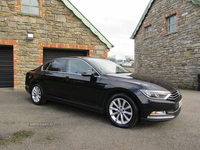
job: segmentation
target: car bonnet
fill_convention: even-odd
[[[160,79],[155,78],[142,75],[134,73],[133,72],[130,76],[137,80],[145,81],[146,82],[161,86],[162,87],[166,89],[171,92],[173,92],[177,90],[177,87],[171,83],[168,82]]]
[[[159,90],[167,90],[171,92],[173,92],[177,90],[178,88],[172,84],[162,80],[155,78],[157,79],[150,77],[134,73],[120,73],[122,74],[118,73],[120,74],[107,74],[107,76],[116,78],[120,78],[122,82],[127,82],[135,84],[142,86],[141,88],[143,87],[144,89]]]

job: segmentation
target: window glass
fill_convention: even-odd
[[[30,13],[30,7],[28,6],[23,5],[22,8],[22,12],[26,13]]]
[[[35,15],[39,14],[39,8],[35,7],[32,7],[32,12],[30,13],[35,14],[37,14]]]
[[[176,20],[176,15],[171,15],[173,16],[169,16],[167,19],[168,23],[168,33],[175,32],[177,30],[176,27],[177,22],[176,24],[177,21]]]
[[[22,4],[29,5],[30,4],[30,0],[22,0]]]
[[[152,26],[150,25],[146,27],[145,26],[146,38],[151,37],[152,33]]]
[[[65,71],[66,61],[65,59],[56,59],[58,60],[54,60],[51,64],[48,69],[50,71],[62,71],[60,72]]]
[[[75,59],[69,59],[68,62],[67,68],[67,72],[70,73],[81,74],[82,72],[90,70],[90,71],[94,71],[95,72],[92,67],[91,68],[88,64],[81,60]]]
[[[38,0],[22,0],[22,5],[21,9],[22,7],[21,11],[25,13],[34,14],[39,15],[39,4]]]
[[[39,6],[38,0],[31,0],[31,5],[34,6]]]
[[[99,70],[103,73],[106,74],[110,74],[125,73],[129,73],[131,72],[126,69],[120,66],[113,62],[108,60],[102,59],[89,58],[88,61],[93,65]]]

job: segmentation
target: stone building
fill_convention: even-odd
[[[1,0],[0,3],[0,88],[5,88],[24,89],[25,73],[29,70],[33,69],[45,62],[57,57],[72,56],[89,56],[94,57],[107,58],[107,53],[113,46],[82,14],[69,0]]]
[[[200,75],[200,0],[150,0],[150,1],[145,11],[131,37],[131,39],[135,39],[135,72],[166,80],[176,85],[181,88],[193,89],[197,89],[198,84],[197,79],[199,73]]]

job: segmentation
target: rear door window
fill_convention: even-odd
[[[45,65],[43,66],[43,70],[53,71],[64,72],[65,72],[66,68],[66,60],[64,59],[58,59],[54,60],[50,65]],[[46,66],[46,70],[45,68]]]

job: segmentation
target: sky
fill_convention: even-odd
[[[70,2],[89,20],[114,46],[115,47],[111,48],[109,53],[108,54],[109,58],[115,56],[117,60],[118,59],[125,59],[125,55],[133,58],[134,60],[134,40],[130,38],[136,27],[146,8],[150,0],[122,0],[124,1],[118,0],[70,0]]]

